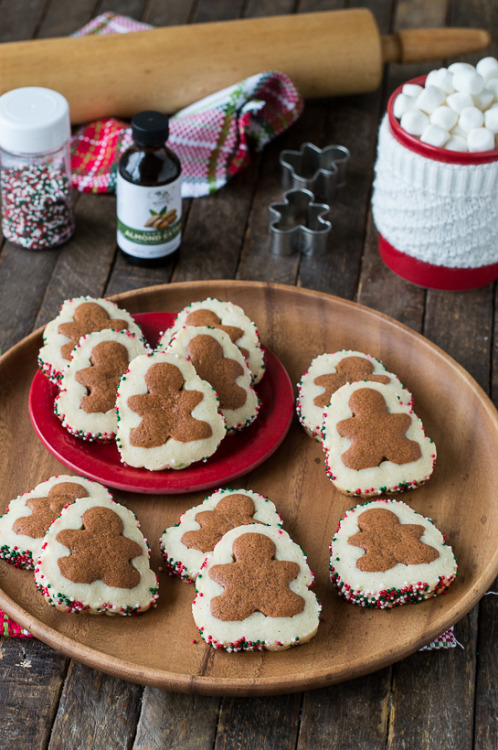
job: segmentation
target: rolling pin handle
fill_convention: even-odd
[[[383,35],[381,39],[383,62],[414,63],[440,59],[444,59],[480,50],[490,45],[491,41],[490,35],[486,30],[466,28],[450,28],[417,29],[400,31],[390,35]]]

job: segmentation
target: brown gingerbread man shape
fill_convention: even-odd
[[[234,344],[244,335],[243,329],[235,326],[223,325],[221,320],[215,312],[208,309],[204,308],[195,310],[188,314],[185,323],[187,325],[200,327],[205,326],[216,328],[225,332]],[[245,358],[248,358],[248,351],[240,347],[239,348]]]
[[[189,548],[205,552],[212,551],[215,545],[227,531],[236,527],[253,523],[260,523],[254,519],[255,506],[253,500],[245,494],[236,493],[225,496],[221,499],[213,510],[199,511],[194,518],[201,525],[200,529],[185,532],[181,540],[183,544]]]
[[[191,339],[187,347],[187,353],[199,376],[211,384],[219,397],[221,409],[237,409],[243,406],[247,399],[246,391],[235,382],[238,377],[244,374],[244,370],[241,364],[235,360],[224,356],[223,347],[212,335],[201,334]]]
[[[62,575],[75,583],[90,583],[99,580],[111,587],[131,589],[140,583],[140,572],[129,563],[132,559],[143,554],[142,547],[135,541],[123,535],[124,525],[120,516],[112,509],[101,506],[94,506],[85,511],[82,516],[83,527],[79,529],[62,529],[56,536],[56,540],[68,548],[72,554],[58,558],[58,565]]]
[[[129,364],[129,353],[125,346],[115,341],[102,341],[93,347],[90,358],[91,366],[75,372],[75,380],[88,390],[88,395],[81,397],[80,408],[87,413],[105,413],[115,408],[116,394],[121,376],[126,372]]]
[[[187,442],[209,438],[212,434],[212,429],[208,422],[195,419],[190,412],[203,400],[203,393],[195,390],[183,390],[184,377],[180,369],[174,365],[166,362],[158,362],[151,366],[144,377],[148,393],[130,396],[127,402],[130,409],[143,418],[140,425],[130,431],[130,442],[132,446],[150,448],[163,445],[170,437],[181,442]]]
[[[376,467],[383,461],[387,460],[400,465],[418,460],[421,456],[421,449],[417,442],[406,438],[405,434],[411,424],[412,418],[408,413],[389,413],[383,394],[373,388],[359,388],[351,394],[348,404],[354,416],[338,422],[336,427],[339,435],[351,441],[351,446],[342,454],[341,459],[345,466],[355,470]]]
[[[314,399],[314,404],[321,408],[325,408],[330,402],[332,394],[339,388],[347,383],[365,380],[387,384],[390,382],[390,377],[383,375],[376,375],[372,374],[374,368],[373,363],[363,357],[353,356],[349,356],[344,358],[337,364],[335,373],[327,373],[317,376],[314,381],[316,385],[325,389],[324,392],[318,395]]]
[[[38,539],[44,536],[53,521],[67,504],[74,502],[77,498],[88,497],[88,492],[81,484],[70,482],[60,482],[51,487],[46,497],[33,497],[27,500],[25,505],[33,511],[31,515],[17,518],[12,527],[15,533]]]
[[[387,508],[372,508],[362,512],[358,518],[358,525],[361,531],[348,539],[349,544],[362,548],[367,552],[357,560],[356,567],[365,572],[383,572],[392,568],[399,563],[407,565],[417,565],[431,562],[439,557],[439,552],[434,548],[420,541],[425,530],[423,525],[400,523],[398,516]]]
[[[74,313],[73,320],[58,325],[58,332],[71,339],[61,347],[61,353],[64,359],[69,361],[71,352],[82,336],[92,332],[108,329],[122,330],[128,328],[128,321],[120,319],[111,319],[107,311],[96,302],[82,302],[76,309]]]
[[[243,534],[234,540],[232,550],[236,562],[213,566],[209,571],[209,576],[225,588],[224,593],[212,599],[210,607],[213,616],[222,621],[242,621],[258,610],[267,617],[290,617],[303,611],[305,604],[304,599],[289,588],[289,583],[298,576],[301,567],[294,561],[275,561],[276,546],[270,538],[263,534],[255,532]]]

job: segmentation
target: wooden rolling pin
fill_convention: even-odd
[[[489,34],[482,30],[449,28],[402,31],[390,36],[381,36],[373,14],[365,9],[352,9],[160,28],[127,34],[95,35],[77,38],[69,37],[4,43],[0,45],[0,93],[22,86],[33,85],[45,86],[59,91],[69,100],[72,123],[80,123],[108,116],[127,118],[144,109],[153,109],[173,113],[207,95],[237,82],[250,75],[268,70],[280,70],[289,75],[305,99],[368,92],[376,89],[381,82],[383,62],[416,62],[455,56],[485,48],[490,42]]]

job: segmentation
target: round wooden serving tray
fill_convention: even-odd
[[[203,643],[194,625],[191,610],[193,587],[161,572],[158,608],[134,618],[63,614],[47,605],[34,586],[31,574],[0,560],[0,606],[35,636],[80,662],[128,680],[177,691],[222,695],[252,695],[290,692],[329,685],[371,672],[411,654],[464,616],[485,592],[498,573],[496,488],[498,484],[498,422],[496,408],[467,372],[429,341],[386,316],[339,298],[292,287],[251,282],[216,281],[165,285],[114,297],[132,313],[179,310],[189,302],[209,296],[231,300],[242,306],[257,325],[264,344],[277,354],[295,385],[315,355],[348,347],[373,354],[398,375],[415,397],[415,410],[439,449],[435,473],[427,485],[402,496],[415,510],[432,518],[453,548],[459,564],[459,576],[447,594],[425,602],[388,611],[370,611],[340,600],[328,576],[328,546],[340,518],[356,501],[337,492],[325,475],[322,449],[294,421],[283,443],[268,461],[230,485],[235,488],[249,488],[268,496],[276,505],[292,538],[303,547],[316,578],[315,592],[323,605],[323,620],[313,641],[281,653],[224,653]],[[39,329],[0,358],[0,513],[12,498],[54,474],[69,473],[42,445],[32,428],[28,412],[28,398],[43,334]],[[156,572],[161,564],[158,540],[163,529],[177,521],[182,511],[202,501],[207,492],[173,495],[134,494],[114,489],[114,498],[135,511],[152,548],[151,565]]]

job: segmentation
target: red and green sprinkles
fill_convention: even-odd
[[[3,170],[0,189],[2,202],[2,230],[6,239],[25,248],[35,250],[56,247],[69,239],[74,231],[74,219],[71,200],[71,185],[67,175],[63,169],[43,163],[39,163],[21,168],[8,168]]]

